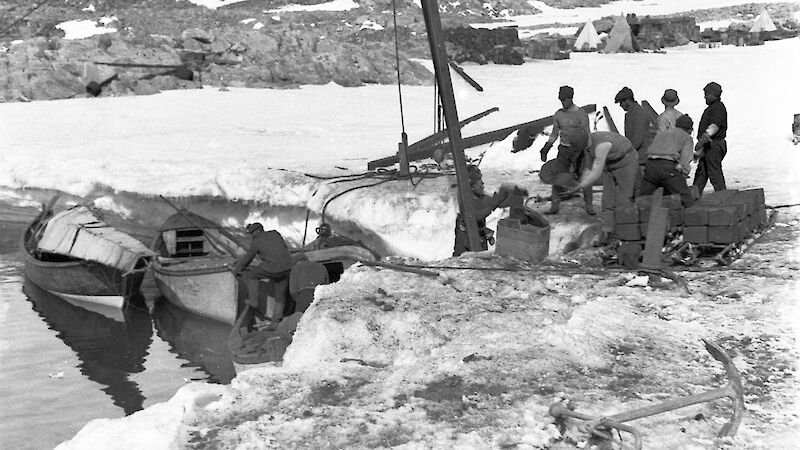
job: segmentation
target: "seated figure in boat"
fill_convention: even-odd
[[[247,224],[246,232],[252,236],[252,242],[247,252],[232,269],[235,275],[241,274],[245,279],[248,291],[247,305],[258,309],[259,289],[259,280],[267,278],[275,284],[275,300],[277,304],[271,318],[272,322],[277,323],[282,319],[283,309],[287,300],[289,281],[289,276],[293,263],[291,256],[284,240],[279,232],[275,230],[265,231],[262,224],[258,223]],[[258,266],[248,267],[256,255],[261,261]]]

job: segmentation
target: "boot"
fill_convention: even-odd
[[[592,186],[584,188],[583,193],[585,208],[588,215],[596,215],[596,211],[593,206],[593,199]]]
[[[559,211],[561,199],[559,193],[559,189],[555,185],[552,187],[551,200],[551,205],[550,209],[543,214],[553,215],[551,214],[557,214]]]

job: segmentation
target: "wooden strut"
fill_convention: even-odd
[[[605,105],[603,108],[603,114],[605,118],[610,131],[611,131],[615,133],[619,133],[618,129],[615,124],[609,110]]]
[[[469,182],[469,178],[456,105],[449,69],[447,63],[448,59],[445,46],[438,4],[437,0],[422,0],[421,4],[432,57],[435,75],[442,107],[447,127],[447,133],[452,154],[458,187],[458,205],[461,218],[466,228],[467,249],[481,249],[481,240]]]
[[[483,87],[472,78],[459,66],[454,62],[451,61],[449,64],[451,68],[453,68],[455,72],[459,75],[468,83],[479,92],[483,92]]]
[[[423,139],[407,146],[407,151],[410,156],[435,144],[447,138],[447,129],[443,129]],[[397,155],[392,156],[372,161],[368,163],[368,170],[374,170],[380,167],[385,167],[393,165],[399,162]],[[460,127],[500,110],[496,106],[487,110],[463,120],[459,124]],[[412,158],[411,160],[423,159],[421,158]],[[430,155],[434,152],[431,150]]]
[[[463,149],[472,148],[489,143],[503,140],[515,131],[524,128],[531,128],[536,134],[541,133],[544,129],[552,124],[553,116],[548,116],[539,119],[468,137],[462,139]],[[443,147],[447,153],[450,149],[450,143],[440,143],[445,137],[448,130],[445,129],[410,145],[408,149],[408,158],[410,162],[432,157],[436,149]],[[380,167],[386,167],[399,163],[397,155],[368,162],[368,170],[374,170]],[[581,108],[588,114],[594,113],[596,109],[596,104],[589,104]],[[498,109],[494,108],[473,117],[480,118]],[[473,118],[470,118],[460,123],[461,127]]]

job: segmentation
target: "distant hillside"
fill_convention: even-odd
[[[421,9],[414,0],[396,0],[397,16],[392,15],[392,1],[361,0],[355,9],[341,11],[273,12],[289,3],[309,5],[327,3],[320,0],[253,0],[234,3],[214,10],[183,0],[42,0],[37,4],[15,0],[0,0],[0,101],[51,99],[87,95],[87,87],[99,95],[149,94],[166,89],[196,88],[202,85],[284,88],[305,84],[324,84],[332,81],[345,86],[396,82],[394,20],[398,27],[402,82],[406,84],[431,84],[433,75],[412,59],[429,57],[429,47]],[[440,3],[443,26],[449,28],[539,12],[524,0],[461,0]],[[55,26],[69,20],[99,21],[102,17],[112,21],[103,24],[118,32],[75,40],[63,40],[64,32]],[[691,12],[700,21],[757,13],[763,5],[751,5]],[[564,8],[602,5],[607,0],[543,0],[548,6]],[[792,3],[770,4],[773,19],[777,21],[794,13],[799,5]]]

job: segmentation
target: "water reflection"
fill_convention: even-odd
[[[122,311],[122,322],[71,304],[56,296],[40,288],[26,278],[23,289],[34,309],[65,344],[70,347],[80,360],[79,369],[87,378],[104,386],[102,390],[111,397],[114,404],[124,410],[126,416],[142,409],[145,398],[136,382],[130,380],[128,375],[144,371],[144,364],[152,338],[152,322],[147,310],[142,308],[130,307]]]
[[[161,297],[155,304],[152,314],[158,336],[169,344],[171,352],[188,361],[184,366],[199,368],[210,376],[207,381],[225,384],[229,383],[235,374],[230,352],[227,346],[227,337],[231,329],[230,325],[190,313],[171,304]]]

